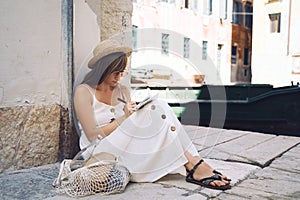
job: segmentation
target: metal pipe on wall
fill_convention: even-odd
[[[66,94],[62,94],[62,98],[66,98],[63,100],[65,105],[69,110],[69,115],[70,123],[72,123],[72,111],[71,113],[72,105],[73,88],[74,78],[74,61],[73,40],[73,0],[62,0],[61,3],[62,8],[61,6],[62,12],[61,10],[62,17],[61,15],[62,37],[62,48],[63,64],[64,68],[63,70],[65,85]]]

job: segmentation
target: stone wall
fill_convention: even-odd
[[[78,152],[78,136],[70,124],[68,117],[68,110],[57,104],[48,105],[38,106],[34,105],[30,106],[24,106],[0,108],[0,172],[15,170],[48,164],[57,162],[65,158],[70,158]]]
[[[132,25],[131,20],[133,8],[133,5],[132,0],[107,0],[101,2],[101,22],[100,26],[101,34],[101,40],[103,40],[112,37],[117,34],[119,34],[125,31],[131,31]]]
[[[0,172],[8,170],[13,170],[31,167],[49,163],[53,163],[57,161],[59,146],[59,136],[60,106],[53,104],[55,105],[43,106],[21,106],[13,108],[12,107],[6,108],[1,108],[0,111],[1,122],[0,129]]]

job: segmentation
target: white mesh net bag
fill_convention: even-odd
[[[78,155],[72,160],[65,159],[61,164],[59,174],[53,184],[57,189],[59,193],[68,195],[73,197],[90,195],[98,193],[107,194],[123,192],[130,180],[130,174],[127,168],[119,164],[113,160],[98,160],[104,156],[102,155],[97,157],[97,155],[92,157],[85,161],[83,160],[77,160]]]

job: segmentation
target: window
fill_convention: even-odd
[[[207,60],[207,46],[208,42],[207,41],[203,41],[202,44],[202,60]]]
[[[246,69],[244,69],[244,75],[246,78],[248,74],[248,70]]]
[[[182,0],[182,4],[184,8],[189,8],[189,0]]]
[[[212,10],[213,12],[212,7],[212,0],[203,0],[203,14],[206,15],[212,15]]]
[[[252,16],[253,12],[253,9],[250,3],[248,1],[245,5],[245,13],[246,11],[245,16],[245,27],[250,28],[252,28],[252,22],[253,14]]]
[[[231,61],[232,64],[236,64],[237,62],[237,46],[232,46]]]
[[[242,14],[243,12],[242,7],[242,3],[238,1],[234,0],[233,3],[232,21],[234,24],[238,25],[242,25]]]
[[[209,15],[211,15],[213,10],[212,4],[212,0],[209,0]]]
[[[244,48],[244,65],[248,65],[249,63],[249,49],[248,48]]]
[[[280,33],[280,25],[281,17],[281,13],[276,13],[274,14],[269,14],[270,22],[270,32],[273,33]]]
[[[161,46],[162,50],[162,54],[168,55],[169,53],[169,34],[166,34],[162,33],[162,41]]]
[[[184,50],[183,54],[184,58],[189,58],[190,43],[190,39],[185,37],[184,40]]]
[[[222,50],[223,44],[218,44],[217,51],[217,67],[216,65],[217,69],[217,73],[219,76],[220,72],[222,59]]]
[[[139,28],[135,25],[132,26],[132,30],[133,44],[133,50],[136,50],[137,48],[137,28]]]
[[[198,10],[198,0],[193,0],[191,3],[191,9],[195,11]]]
[[[219,18],[222,19],[227,19],[227,0],[220,0],[219,11]]]

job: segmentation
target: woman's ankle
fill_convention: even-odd
[[[189,160],[188,158],[188,162],[189,163],[185,164],[186,169],[191,170],[201,159],[201,158],[197,156],[195,157],[191,157]]]

